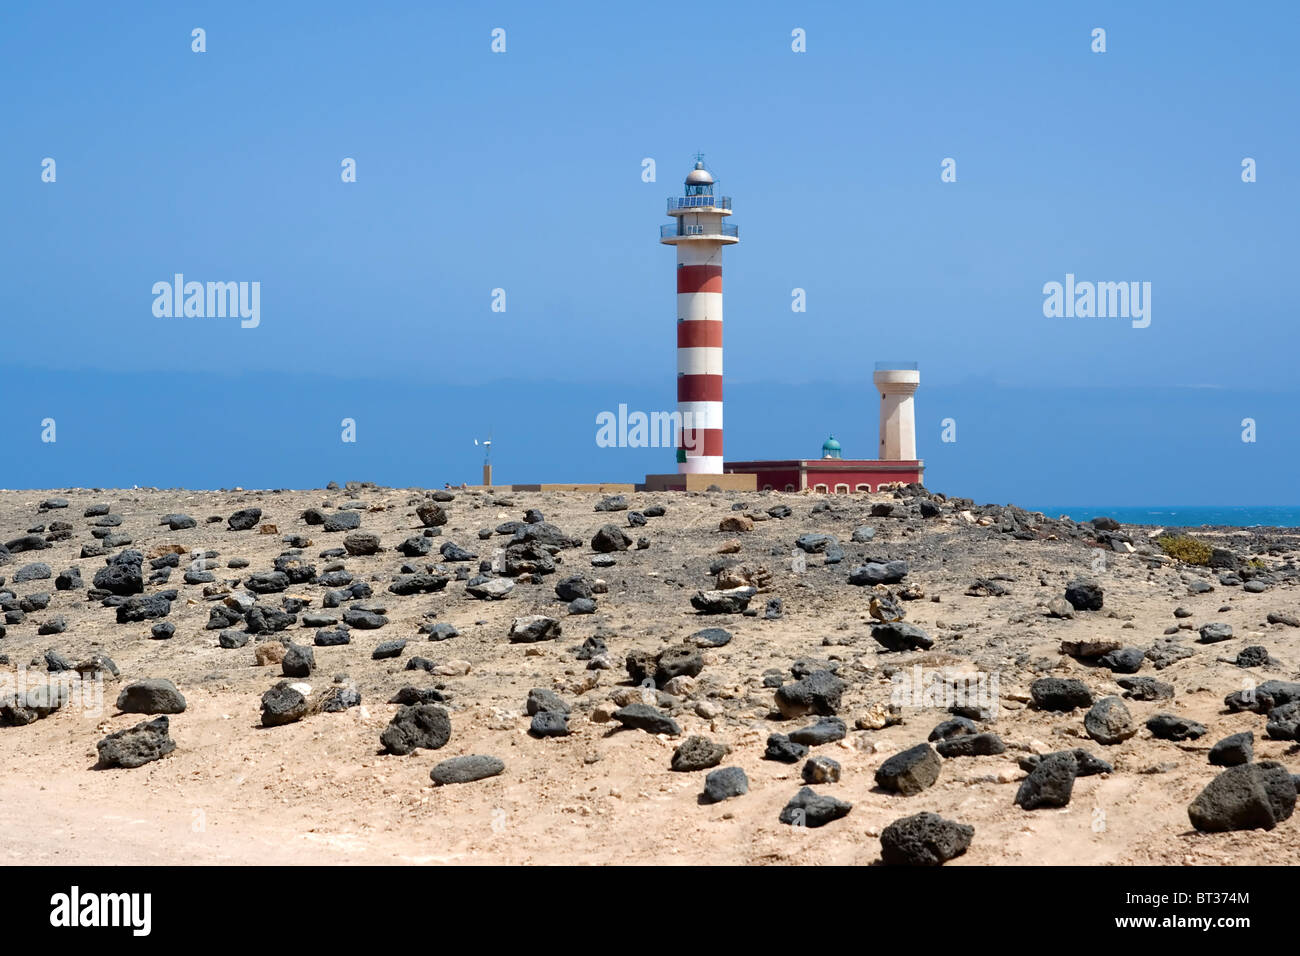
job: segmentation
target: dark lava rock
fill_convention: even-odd
[[[1041,759],[1022,783],[1015,797],[1015,803],[1027,811],[1045,807],[1051,808],[1064,807],[1069,803],[1074,782],[1079,770],[1078,761],[1074,753],[1066,751],[1049,754]]]
[[[1153,716],[1146,722],[1146,726],[1156,738],[1174,741],[1180,741],[1198,738],[1208,732],[1204,725],[1190,719],[1169,714],[1158,714]]]
[[[141,722],[133,727],[110,734],[97,743],[100,768],[136,768],[165,756],[175,750],[175,742],[169,737],[169,722],[167,716],[159,716],[152,720]]]
[[[399,755],[409,754],[418,748],[429,749],[439,749],[447,743],[451,734],[451,723],[446,710],[431,704],[419,704],[401,707],[388,726],[381,734],[380,741],[388,752]]]
[[[1158,671],[1195,654],[1192,649],[1172,640],[1165,640],[1157,643],[1146,651],[1146,658],[1152,662]]]
[[[1276,680],[1268,680],[1253,688],[1234,692],[1225,697],[1225,705],[1233,712],[1247,710],[1259,713],[1267,713],[1275,707],[1300,700],[1300,683]]]
[[[208,622],[205,626],[205,630],[219,630],[232,627],[242,620],[243,614],[240,610],[224,604],[218,604],[210,609]]]
[[[1126,674],[1133,674],[1139,671],[1146,655],[1144,649],[1128,647],[1115,650],[1101,656],[1098,660],[1099,664],[1115,673]]]
[[[1293,740],[1300,739],[1300,701],[1295,701],[1275,707],[1269,712],[1266,728],[1266,734],[1270,739],[1279,740]]]
[[[797,681],[781,685],[776,691],[775,700],[778,708],[785,717],[790,718],[812,714],[827,716],[836,714],[840,706],[843,693],[848,684],[827,670],[818,670]]]
[[[1271,830],[1292,815],[1296,800],[1296,784],[1290,772],[1279,762],[1263,761],[1229,768],[1216,777],[1188,806],[1189,819],[1196,829],[1205,832],[1258,829]]]
[[[361,522],[361,516],[357,511],[346,510],[327,514],[322,523],[322,530],[331,533],[351,532],[360,528]]]
[[[1089,710],[1084,719],[1085,729],[1092,739],[1103,745],[1112,745],[1120,743],[1136,735],[1138,730],[1127,708],[1119,697],[1109,696],[1100,700]]]
[[[567,736],[572,732],[568,726],[569,715],[563,712],[547,710],[539,712],[533,715],[529,732],[534,736],[541,738]]]
[[[1077,765],[1077,776],[1082,777],[1106,773],[1113,773],[1114,769],[1112,765],[1081,748],[1076,748],[1070,751],[1062,751],[1071,754],[1075,757]],[[1021,768],[1028,772],[1032,772],[1044,758],[1036,754],[1024,754],[1018,761]]]
[[[439,622],[428,629],[428,639],[431,641],[441,641],[450,639],[459,636],[459,632],[457,628],[449,623],[443,622]]]
[[[450,579],[448,576],[420,572],[414,574],[397,576],[388,588],[389,592],[401,596],[406,596],[422,593],[435,593],[445,589]]]
[[[82,580],[80,569],[76,567],[72,567],[60,573],[55,579],[55,588],[60,591],[73,590],[79,590],[83,588],[84,584]]]
[[[918,793],[931,786],[938,780],[942,762],[938,754],[927,742],[889,757],[875,772],[875,782],[883,789],[909,796]]]
[[[281,663],[283,675],[287,677],[302,678],[309,677],[315,666],[314,653],[311,647],[290,643],[287,648]]]
[[[656,657],[655,678],[656,685],[661,686],[676,677],[681,676],[695,677],[699,675],[704,665],[703,657],[698,649],[685,645],[677,645],[665,649]]]
[[[591,598],[593,594],[592,585],[588,579],[581,575],[573,575],[560,580],[554,587],[556,595],[562,600],[568,602],[583,598]]]
[[[179,714],[186,710],[186,702],[184,697],[170,680],[162,679],[148,679],[128,685],[120,693],[115,704],[120,712],[146,714]]]
[[[368,609],[353,607],[344,611],[343,619],[345,624],[350,627],[362,630],[373,630],[381,628],[388,623],[388,618],[382,614]]]
[[[979,733],[979,729],[973,720],[963,717],[956,717],[942,722],[930,732],[928,738],[930,742],[958,737],[974,735]]]
[[[153,595],[143,596],[137,595],[129,598],[116,608],[116,619],[119,624],[139,622],[150,619],[168,616],[171,610],[171,602],[160,595]]]
[[[43,654],[48,672],[63,672],[73,670],[74,666],[71,660],[57,651],[51,648]]]
[[[279,726],[295,722],[305,717],[309,709],[307,700],[300,692],[289,686],[288,682],[282,682],[275,687],[265,692],[261,699],[261,724],[266,727]]]
[[[1214,622],[1203,625],[1199,630],[1199,643],[1206,644],[1216,643],[1229,640],[1233,637],[1233,630],[1230,624],[1222,622]]]
[[[412,536],[404,540],[395,550],[407,557],[417,557],[426,556],[432,552],[432,542],[430,538],[419,536]]]
[[[245,582],[247,589],[258,594],[279,593],[288,589],[291,583],[287,574],[280,571],[270,571],[268,572],[257,572],[248,576]]]
[[[1068,585],[1065,592],[1065,600],[1077,611],[1098,611],[1103,608],[1104,592],[1102,587],[1095,583],[1076,580]]]
[[[250,637],[247,633],[230,630],[222,630],[218,637],[218,643],[221,648],[226,649],[235,649],[243,647],[248,644]]]
[[[727,767],[710,772],[705,779],[704,795],[706,800],[711,803],[717,803],[728,799],[746,794],[748,790],[748,778],[741,767]]]
[[[403,705],[410,705],[426,703],[441,703],[446,702],[448,697],[435,688],[423,689],[407,686],[400,689],[388,702]]]
[[[262,509],[255,507],[238,510],[228,518],[228,525],[231,530],[241,531],[253,528],[260,522],[262,515]]]
[[[1244,668],[1252,668],[1266,666],[1270,660],[1270,655],[1266,647],[1258,645],[1253,645],[1242,649],[1233,662],[1238,666]]]
[[[795,743],[811,747],[820,745],[844,739],[847,733],[846,723],[838,717],[823,717],[811,725],[797,729],[789,733],[788,738]]]
[[[485,755],[467,755],[449,759],[438,763],[429,773],[434,784],[443,785],[472,782],[498,775],[505,770],[505,763],[497,757]]]
[[[445,561],[454,563],[457,562],[465,562],[477,560],[478,556],[477,554],[461,547],[450,541],[446,541],[440,548],[440,552]]]
[[[31,551],[51,548],[52,544],[48,542],[38,534],[28,534],[4,543],[4,550],[5,554],[16,554]]]
[[[378,660],[394,658],[400,656],[408,641],[401,639],[395,640],[382,642],[376,646],[372,652],[372,660]]]
[[[1001,754],[1006,750],[1005,744],[997,734],[985,732],[976,734],[950,737],[939,741],[936,746],[937,752],[945,759],[960,757],[985,756]]]
[[[553,691],[543,688],[534,688],[529,691],[525,705],[526,713],[530,716],[545,712],[550,712],[566,714],[570,713],[571,707],[560,696]]]
[[[952,822],[928,811],[894,821],[881,832],[882,861],[885,865],[902,866],[938,866],[966,852],[973,838],[974,830],[973,826]]]
[[[931,648],[934,642],[925,631],[914,625],[901,621],[875,624],[872,629],[872,638],[888,650],[900,651]]]
[[[319,708],[321,712],[332,713],[342,712],[353,707],[361,706],[361,694],[355,686],[335,686],[326,690],[321,696]]]
[[[1227,736],[1213,745],[1209,753],[1209,761],[1211,765],[1227,767],[1236,766],[1249,763],[1253,758],[1253,743],[1254,737],[1252,732],[1248,731]]]
[[[325,647],[346,645],[351,642],[350,633],[345,625],[333,630],[321,629],[315,634],[313,643],[317,646]]]
[[[344,540],[344,547],[348,554],[354,556],[365,556],[377,554],[381,549],[381,544],[378,535],[370,532],[354,531],[347,534]]]
[[[592,538],[591,547],[595,552],[606,553],[628,550],[632,543],[632,539],[618,526],[612,524],[608,524],[601,527]]]
[[[283,631],[297,623],[296,615],[259,605],[255,605],[247,612],[246,617],[247,628],[250,634],[268,634]]]
[[[852,808],[852,804],[829,796],[816,794],[810,787],[803,787],[782,810],[779,816],[780,822],[788,825],[813,828],[823,826],[848,814]]]
[[[175,630],[175,625],[169,622],[162,622],[152,626],[151,631],[151,638],[159,640],[165,640],[170,639],[174,636]]]
[[[896,560],[887,562],[871,562],[853,569],[848,580],[849,584],[859,586],[873,586],[879,584],[892,584],[899,583],[908,574],[909,568],[906,561]]]
[[[1037,679],[1031,683],[1030,692],[1037,707],[1042,710],[1064,712],[1091,705],[1093,701],[1091,690],[1081,681],[1075,679],[1049,678]]]
[[[716,743],[703,736],[694,735],[689,737],[676,748],[671,759],[671,767],[673,771],[685,772],[709,769],[718,766],[731,749],[724,744]]]
[[[425,527],[438,527],[446,524],[448,520],[447,512],[439,505],[430,501],[419,506],[416,511],[416,515]]]
[[[613,712],[612,717],[627,728],[640,730],[653,734],[679,735],[681,731],[678,725],[668,716],[655,708],[643,703],[634,703]]]
[[[1172,685],[1149,677],[1122,677],[1117,680],[1118,685],[1126,690],[1124,696],[1134,700],[1143,701],[1150,701],[1166,699],[1172,699],[1174,695],[1174,689]]]
[[[838,543],[835,535],[812,533],[799,536],[795,542],[796,547],[809,554],[825,552],[832,544]]]
[[[701,647],[723,647],[732,641],[732,634],[727,630],[720,628],[706,628],[693,633],[687,640]]]
[[[757,592],[754,587],[746,586],[725,590],[699,590],[691,599],[692,606],[698,611],[704,614],[733,614],[745,612],[749,603]]]
[[[142,562],[124,562],[110,564],[96,572],[93,579],[93,587],[121,596],[135,595],[143,592]]]
[[[562,633],[562,626],[559,620],[542,615],[531,615],[515,618],[512,623],[507,637],[511,643],[534,643],[544,641],[554,640],[560,637]]]
[[[774,760],[779,762],[794,763],[808,756],[809,748],[805,745],[791,741],[786,735],[774,733],[767,738],[764,759]]]

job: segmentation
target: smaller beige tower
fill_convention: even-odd
[[[881,395],[879,435],[879,459],[885,460],[917,461],[915,430],[915,414],[913,397],[919,385],[919,371],[916,363],[883,362],[876,363],[873,380]]]

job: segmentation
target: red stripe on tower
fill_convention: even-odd
[[[677,327],[677,345],[679,349],[688,348],[722,348],[722,323],[718,321],[680,321]]]
[[[721,402],[723,390],[722,375],[694,374],[683,374],[678,377],[677,399],[679,403],[684,402]]]
[[[677,272],[677,293],[722,292],[722,269],[720,265],[679,265]]]
[[[677,437],[677,447],[685,449],[691,454],[695,455],[716,457],[723,454],[722,428],[693,428],[680,430]]]

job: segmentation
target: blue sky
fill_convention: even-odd
[[[3,447],[0,486],[147,484],[292,486],[355,477],[408,485],[475,479],[473,436],[494,431],[499,481],[623,479],[673,467],[671,451],[595,448],[595,414],[615,407],[672,408],[675,370],[673,251],[656,243],[665,204],[700,149],[734,203],[742,242],[725,253],[728,457],[813,455],[829,431],[875,446],[874,360],[920,361],[919,442],[935,488],[994,499],[1128,504],[1296,503],[1295,267],[1300,70],[1292,53],[1300,6],[1266,2],[1241,13],[1213,4],[712,4],[678,8],[592,4],[221,4],[9,4],[1,11],[4,148],[0,153]],[[262,321],[155,318],[151,286],[179,271],[194,280],[260,281]],[[1069,273],[1082,280],[1151,282],[1152,323],[1043,317],[1043,285]],[[60,422],[57,448],[38,441],[46,415]],[[340,419],[357,418],[356,445],[339,443]],[[940,419],[958,420],[958,442],[939,443]],[[1258,442],[1240,442],[1242,417],[1258,419]],[[357,183],[340,182],[342,158],[357,160]],[[806,289],[807,313],[790,312],[793,288]],[[1241,182],[1242,158],[1257,161],[1258,182]],[[939,181],[943,158],[956,159],[957,182]],[[207,53],[191,52],[192,28],[206,30]],[[41,182],[42,158],[56,159],[57,182]],[[807,31],[807,53],[791,52],[792,29]],[[1093,28],[1106,29],[1106,53],[1090,51]],[[507,311],[491,312],[492,289],[506,289]],[[506,53],[490,52],[495,27],[506,29]],[[656,159],[657,182],[641,181],[644,157]]]

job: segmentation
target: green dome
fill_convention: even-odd
[[[840,443],[831,436],[823,443],[822,450],[822,458],[840,458],[842,449]]]

